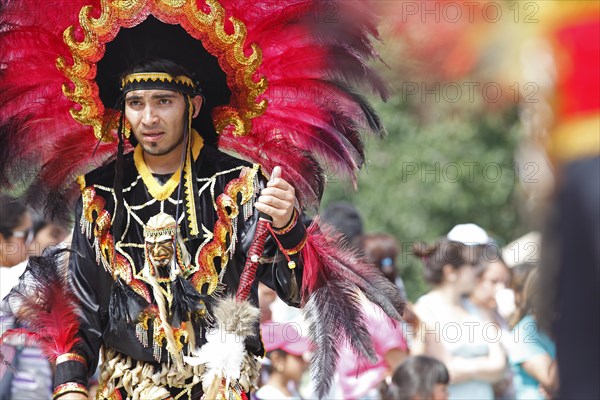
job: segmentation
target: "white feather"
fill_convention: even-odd
[[[230,382],[238,380],[240,377],[242,363],[246,353],[244,338],[232,333],[219,329],[214,329],[206,333],[207,342],[199,349],[194,350],[191,357],[184,357],[185,362],[191,365],[197,365],[204,364],[206,369],[203,378],[203,386],[209,387],[215,378],[219,379],[226,378],[228,388]]]

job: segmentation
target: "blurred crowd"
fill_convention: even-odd
[[[45,220],[20,200],[0,195],[0,298],[4,299],[18,283],[25,270],[28,257],[41,255],[48,248],[60,245],[69,246],[66,242],[69,235],[67,227]],[[0,399],[30,400],[51,399],[52,373],[52,368],[40,349],[20,341],[11,341],[1,345],[2,359],[0,363]],[[10,328],[18,328],[8,310],[9,304],[3,303],[0,309],[0,333]]]
[[[376,362],[358,359],[349,346],[339,348],[340,361],[329,399],[534,399],[553,398],[558,386],[555,346],[551,336],[537,324],[538,276],[539,264],[512,259],[506,263],[501,250],[484,229],[474,224],[463,224],[456,226],[433,244],[418,243],[413,245],[412,253],[422,260],[424,277],[432,289],[413,304],[408,302],[402,323],[394,322],[365,298],[360,299],[376,353]],[[311,345],[301,312],[284,304],[271,289],[261,284],[259,291],[263,342],[266,350],[258,390],[251,395],[257,400],[313,398],[309,367]],[[3,197],[0,212],[1,297],[6,296],[25,269],[27,257],[39,255],[49,246],[68,246],[68,232],[66,228],[44,220],[20,201]],[[400,247],[394,236],[384,233],[364,233],[362,220],[357,210],[349,203],[333,203],[320,217],[339,231],[348,245],[356,248],[407,296],[397,262]],[[37,347],[22,343],[8,343],[2,346],[2,399],[36,399],[51,398],[52,367]],[[10,328],[12,321],[3,316],[2,329]],[[532,260],[522,251],[521,258]]]
[[[403,323],[394,322],[365,298],[360,299],[377,355],[375,363],[359,359],[347,345],[336,350],[341,358],[329,399],[401,399],[412,400],[435,399],[556,399],[559,383],[554,336],[539,323],[541,304],[540,275],[545,267],[527,249],[540,249],[540,235],[530,234],[502,248],[482,228],[470,222],[456,226],[434,243],[414,243],[411,252],[422,261],[424,277],[432,289],[406,308]],[[252,396],[255,400],[296,399],[315,399],[311,385],[309,366],[311,346],[300,310],[288,307],[272,290],[261,284],[259,291],[263,342],[266,348],[259,388]],[[20,201],[2,196],[0,207],[0,294],[3,299],[17,283],[26,266],[27,257],[39,255],[48,247],[68,245],[68,228],[44,220]],[[350,203],[333,203],[321,214],[324,221],[338,229],[349,246],[355,247],[407,296],[398,263],[400,245],[393,236],[385,233],[364,233],[360,214]],[[0,365],[0,399],[42,399],[51,397],[52,367],[37,347],[21,343],[2,344],[3,361]],[[14,323],[0,311],[2,330]]]
[[[550,334],[539,327],[536,306],[539,299],[538,276],[539,263],[527,252],[520,252],[520,259],[514,259],[514,243],[503,253],[511,257],[505,262],[502,250],[483,228],[471,223],[456,226],[433,244],[418,243],[413,245],[413,255],[422,259],[424,276],[432,289],[413,304],[408,303],[403,323],[395,323],[365,298],[361,299],[364,313],[377,355],[376,363],[359,359],[348,346],[337,349],[340,355],[335,387],[330,391],[329,399],[540,399],[556,397],[558,384],[555,346]],[[308,367],[310,344],[305,335],[307,331],[300,315],[284,311],[285,307],[268,288],[263,287],[260,294],[263,311],[263,340],[266,346],[264,386],[255,395],[256,399],[291,399],[312,398]],[[350,247],[354,246],[405,294],[404,286],[397,262],[400,246],[393,236],[383,233],[364,233],[360,214],[350,203],[341,202],[333,204],[321,213],[324,220],[338,229]],[[523,239],[537,249],[540,243],[530,242],[540,238],[534,235]]]

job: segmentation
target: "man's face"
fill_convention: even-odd
[[[135,137],[146,153],[156,156],[167,155],[183,144],[183,137],[185,102],[182,93],[166,90],[138,90],[126,93],[125,104],[125,115],[131,126]]]
[[[28,242],[32,227],[32,221],[29,212],[23,213],[23,215],[18,226],[13,229],[11,236],[5,238],[1,233],[0,236],[0,266],[11,267],[16,265],[25,260],[27,257]]]

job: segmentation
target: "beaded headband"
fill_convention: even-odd
[[[157,229],[153,229],[149,228],[145,227],[147,228],[144,228],[144,237],[149,238],[147,237],[155,238],[167,235],[170,236],[175,236],[176,232],[176,228],[174,227],[166,227]]]
[[[182,75],[174,77],[167,73],[157,72],[144,72],[142,73],[133,73],[126,76],[121,80],[121,90],[123,94],[136,90],[150,90],[154,89],[163,90],[169,90],[183,93],[184,94],[192,96],[198,95],[202,92],[193,81],[192,79],[186,76]]]

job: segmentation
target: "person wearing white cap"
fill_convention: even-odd
[[[447,239],[451,241],[458,242],[462,243],[466,245],[483,245],[488,244],[492,242],[492,240],[484,229],[477,225],[472,223],[465,224],[459,224],[453,227],[447,235]]]
[[[484,246],[492,241],[483,229],[474,224],[456,225],[446,237],[429,246],[423,244],[415,245],[413,249],[415,255],[423,259],[425,279],[433,286],[431,291],[423,296],[416,302],[414,310],[422,322],[411,351],[415,355],[422,354],[434,357],[445,363],[450,374],[449,399],[494,399],[493,384],[502,378],[506,365],[506,357],[499,343],[484,339],[485,321],[465,299],[474,289],[480,270],[480,262],[483,256]]]

